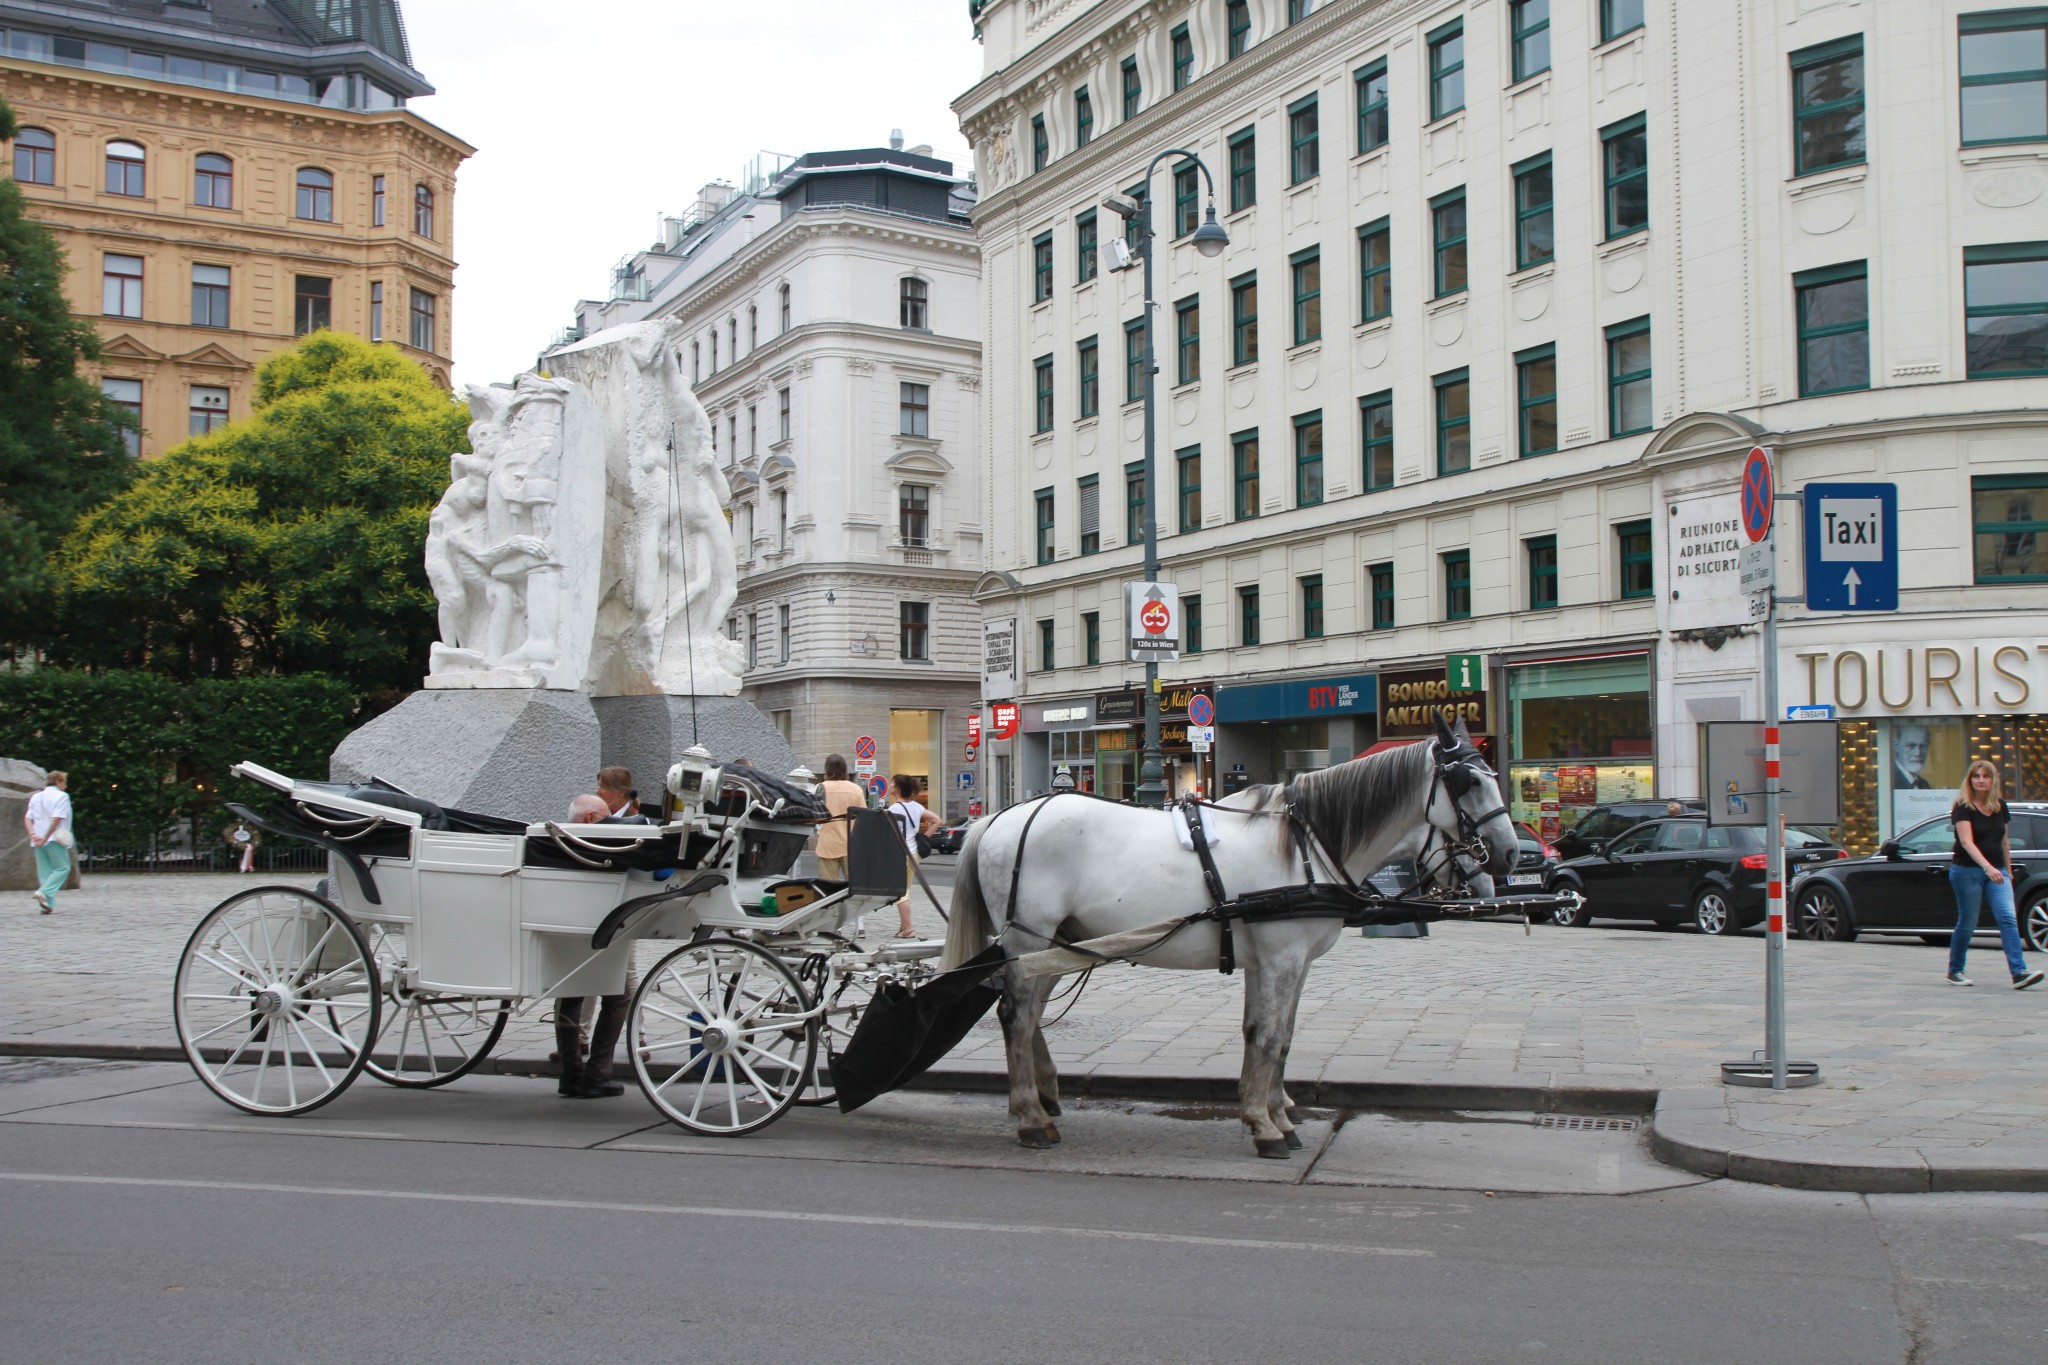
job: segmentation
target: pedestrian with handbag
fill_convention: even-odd
[[[75,839],[72,826],[72,806],[67,792],[68,776],[63,770],[52,770],[47,775],[47,786],[30,798],[25,814],[25,823],[36,862],[39,886],[33,898],[43,914],[54,913],[57,896],[70,877]]]
[[[1994,764],[1980,759],[1969,764],[1961,796],[1950,814],[1957,835],[1947,876],[1958,905],[1958,919],[1951,937],[1947,981],[1960,987],[1974,984],[1964,975],[1965,960],[1984,903],[1990,904],[2015,989],[2025,990],[2044,980],[2042,971],[2027,969],[2015,911],[2009,836],[2010,815],[2002,796],[2002,781]]]
[[[918,783],[910,774],[898,773],[891,779],[896,799],[887,809],[905,835],[907,886],[916,881],[919,861],[931,851],[930,834],[940,823],[939,818],[917,800]],[[898,938],[916,938],[907,891],[906,897],[897,904],[900,921]]]

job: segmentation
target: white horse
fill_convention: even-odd
[[[1012,1112],[1022,1145],[1041,1148],[1057,1141],[1058,1078],[1040,1028],[1053,976],[1026,977],[1017,955],[1113,934],[1208,909],[1213,903],[1198,856],[1180,846],[1172,824],[1184,816],[1069,795],[1044,798],[1010,808],[971,829],[959,858],[944,963],[957,967],[1000,935],[1010,955],[998,1014],[1004,1025]],[[1278,786],[1254,786],[1211,808],[1215,866],[1228,897],[1304,883],[1306,855],[1317,883],[1359,884],[1390,859],[1416,856],[1426,879],[1455,860],[1481,896],[1492,894],[1487,873],[1506,872],[1517,854],[1517,839],[1494,775],[1459,724],[1455,732],[1439,722],[1437,739],[1349,761]],[[1308,966],[1333,946],[1343,926],[1335,917],[1238,921],[1230,928],[1236,962],[1246,974],[1240,1109],[1260,1157],[1285,1158],[1300,1145],[1282,1080]],[[1131,957],[1138,965],[1183,970],[1218,970],[1224,946],[1222,927],[1201,919]]]

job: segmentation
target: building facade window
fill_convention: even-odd
[[[1619,562],[1620,596],[1625,599],[1648,598],[1654,596],[1654,571],[1651,521],[1639,520],[1616,525]]]
[[[413,229],[415,235],[431,240],[435,237],[435,196],[430,187],[422,183],[415,185]]]
[[[1962,141],[1965,146],[2048,140],[2048,9],[2035,8],[1962,15],[1959,24],[1959,56]]]
[[[1431,121],[1436,121],[1465,107],[1463,37],[1462,20],[1433,31],[1427,38],[1430,79]]]
[[[1124,236],[1127,243],[1135,253],[1140,244],[1140,215],[1134,214],[1124,222]],[[1142,182],[1123,191],[1125,196],[1142,207],[1149,202],[1149,186]]]
[[[1041,671],[1052,671],[1055,667],[1055,643],[1056,639],[1055,622],[1049,619],[1042,619],[1037,622],[1039,650],[1039,667]]]
[[[778,553],[786,553],[789,548],[789,511],[790,495],[787,488],[778,488],[771,494],[775,517],[775,545]]]
[[[1199,530],[1202,520],[1202,497],[1201,458],[1199,445],[1182,449],[1176,453],[1177,478],[1178,526],[1180,533],[1187,534]]]
[[[790,441],[792,430],[792,390],[786,387],[778,390],[778,441],[785,442]]]
[[[1970,378],[1998,378],[2048,374],[2048,241],[1966,248],[1964,258],[1967,373]]]
[[[113,141],[106,145],[104,190],[110,194],[128,197],[144,197],[146,193],[146,153],[140,145],[126,141]]]
[[[1433,380],[1437,453],[1437,474],[1441,476],[1466,472],[1471,468],[1470,395],[1469,371],[1462,368],[1439,376]]]
[[[1392,311],[1391,237],[1389,220],[1384,218],[1358,229],[1361,290],[1361,321],[1369,322],[1390,316]]]
[[[1518,405],[1518,451],[1523,458],[1555,452],[1558,448],[1556,355],[1554,345],[1544,345],[1515,355]]]
[[[1644,0],[1601,0],[1601,40],[1605,42],[1644,26]]]
[[[1092,138],[1094,119],[1089,88],[1085,84],[1076,90],[1074,96],[1076,131],[1076,148],[1085,147]]]
[[[1126,403],[1142,400],[1144,375],[1145,321],[1141,318],[1125,324],[1126,358]]]
[[[1302,620],[1301,637],[1305,639],[1321,639],[1324,634],[1324,608],[1323,579],[1320,574],[1298,578]]]
[[[1055,510],[1053,489],[1047,488],[1036,491],[1035,495],[1036,515],[1036,562],[1042,565],[1054,562],[1055,552]]]
[[[1527,538],[1524,542],[1529,586],[1528,606],[1533,611],[1554,609],[1560,605],[1558,573],[1557,543],[1554,535]]]
[[[1237,588],[1239,607],[1239,641],[1242,646],[1251,647],[1261,644],[1260,591],[1258,586],[1248,585]]]
[[[372,176],[372,210],[371,221],[373,227],[382,227],[386,225],[386,177],[382,175]]]
[[[1230,212],[1236,213],[1253,206],[1257,201],[1256,174],[1256,126],[1249,126],[1232,135],[1228,141],[1229,197]]]
[[[1293,337],[1295,346],[1320,340],[1322,335],[1320,296],[1320,248],[1311,248],[1291,256],[1290,265],[1293,299]]]
[[[1188,26],[1181,23],[1170,32],[1170,42],[1172,73],[1172,89],[1177,92],[1185,89],[1193,79],[1194,56],[1192,42]]]
[[[1232,279],[1230,286],[1232,305],[1232,351],[1233,365],[1252,364],[1258,360],[1258,302],[1257,281],[1255,272]]]
[[[1794,275],[1799,347],[1799,384],[1802,397],[1866,389],[1870,386],[1867,264],[1861,261]]]
[[[1382,491],[1392,487],[1394,482],[1394,435],[1392,391],[1388,390],[1360,399],[1363,487],[1368,492]]]
[[[1053,357],[1049,355],[1038,358],[1034,363],[1035,407],[1036,429],[1039,433],[1051,432],[1054,421]]]
[[[1233,435],[1232,442],[1234,485],[1234,519],[1240,521],[1255,519],[1260,515],[1260,457],[1258,432],[1252,430]]]
[[[200,153],[194,159],[194,206],[221,209],[232,209],[234,205],[233,184],[233,163],[228,157],[214,153]]]
[[[1136,117],[1140,110],[1142,98],[1142,86],[1136,57],[1123,58],[1120,64],[1122,108],[1122,119],[1128,120]]]
[[[1233,60],[1243,55],[1248,49],[1251,24],[1249,13],[1248,0],[1226,0],[1227,59]]]
[[[1077,344],[1078,418],[1084,420],[1098,415],[1100,406],[1099,346],[1097,337],[1091,335]]]
[[[48,130],[35,127],[24,127],[19,129],[15,142],[12,169],[13,178],[22,183],[48,185],[55,185],[55,137]]]
[[[1371,605],[1371,628],[1375,630],[1392,629],[1395,624],[1394,570],[1392,563],[1380,563],[1368,566],[1368,580]]]
[[[1619,437],[1648,431],[1653,426],[1650,319],[1646,316],[1608,327],[1605,332],[1608,375],[1610,436]]]
[[[1466,190],[1462,186],[1431,200],[1435,296],[1442,297],[1463,291],[1468,287],[1467,226]]]
[[[899,538],[906,548],[925,548],[929,546],[931,489],[927,485],[905,484],[898,487]]]
[[[1034,115],[1031,121],[1032,151],[1032,165],[1034,173],[1041,172],[1048,167],[1050,156],[1050,146],[1047,128],[1043,115]]]
[[[2025,583],[2048,583],[2048,474],[1982,476],[1972,479],[1973,558],[1975,583],[1982,585]]]
[[[225,387],[192,385],[189,389],[188,410],[188,435],[205,435],[227,423],[229,394]]]
[[[369,339],[373,342],[382,342],[384,338],[384,284],[380,281],[372,281],[370,288],[370,332]]]
[[[334,219],[334,178],[331,172],[319,168],[305,167],[297,171],[296,186],[295,217],[304,220],[331,223]]]
[[[924,280],[914,277],[905,277],[900,281],[899,294],[899,321],[902,328],[913,330],[928,330],[928,286]]]
[[[1554,198],[1551,154],[1546,152],[1516,165],[1513,169],[1516,221],[1516,267],[1522,270],[1554,258]]]
[[[1199,198],[1200,184],[1198,170],[1192,162],[1183,162],[1174,168],[1172,180],[1174,199],[1174,235],[1176,239],[1192,234],[1199,225]]]
[[[927,602],[905,601],[899,603],[899,657],[905,661],[925,662],[930,660],[930,618],[931,604]]]
[[[1033,303],[1043,302],[1051,298],[1053,287],[1054,259],[1051,232],[1038,234],[1033,241]]]
[[[1098,666],[1101,662],[1101,628],[1099,612],[1086,612],[1081,614],[1083,657],[1083,666]]]
[[[1320,409],[1294,417],[1293,422],[1295,443],[1296,505],[1305,507],[1322,504],[1325,494],[1323,421]]]
[[[1794,110],[1795,174],[1804,175],[1841,166],[1863,163],[1866,157],[1863,49],[1861,34],[1790,54]]]
[[[140,319],[143,315],[143,257],[109,253],[103,256],[103,313],[107,316]]]
[[[930,386],[922,383],[900,382],[899,387],[899,434],[916,437],[930,437]],[[781,415],[786,430],[788,413],[785,406]],[[783,390],[785,401],[789,390]]]
[[[437,352],[437,300],[436,295],[413,288],[410,292],[409,323],[409,340],[413,348],[431,353]]]
[[[1200,356],[1200,319],[1199,296],[1191,295],[1176,302],[1174,306],[1176,336],[1177,384],[1186,384],[1198,381],[1201,377]]]
[[[1182,618],[1182,645],[1184,652],[1192,654],[1201,653],[1203,649],[1203,600],[1199,593],[1181,598]]]
[[[1357,151],[1361,154],[1375,150],[1387,143],[1389,136],[1389,83],[1387,62],[1382,58],[1354,72]]]
[[[759,346],[758,314],[758,308],[750,303],[747,310],[747,327],[749,352]]]
[[[1124,469],[1126,496],[1125,545],[1137,545],[1143,543],[1146,502],[1146,481],[1143,461],[1126,464]]]
[[[1469,551],[1444,552],[1441,556],[1444,586],[1444,619],[1448,621],[1469,620],[1472,614],[1471,572]]]
[[[1313,0],[1287,0],[1286,15],[1286,22],[1290,26],[1302,21],[1308,16],[1313,7]]]
[[[1512,0],[1509,9],[1513,53],[1512,62],[1513,80],[1517,83],[1550,69],[1550,0]]]
[[[1312,95],[1290,106],[1288,112],[1290,183],[1297,185],[1317,176],[1320,170],[1319,149],[1319,98]]]
[[[197,264],[192,267],[192,325],[200,327],[227,328],[231,326],[230,313],[231,273],[229,267]]]
[[[791,298],[791,286],[784,284],[778,288],[779,332],[786,333],[792,325]]]
[[[1086,283],[1096,278],[1098,270],[1098,238],[1097,215],[1093,209],[1076,216],[1076,284]]]
[[[1077,497],[1079,532],[1078,550],[1084,556],[1098,553],[1100,549],[1100,497],[1099,476],[1089,475],[1077,480]]]
[[[1645,116],[1637,115],[1603,129],[1601,133],[1605,182],[1605,236],[1610,240],[1644,229],[1648,223],[1648,185]]]
[[[142,381],[122,378],[102,378],[101,392],[111,405],[119,409],[129,419],[122,429],[123,446],[128,456],[137,457],[140,453],[141,421],[143,396]]]
[[[788,604],[778,605],[778,663],[788,664],[791,660],[792,654],[792,607]],[[780,716],[787,716],[788,712],[780,712]],[[789,738],[786,729],[784,738]]]

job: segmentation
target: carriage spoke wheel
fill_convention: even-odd
[[[407,926],[370,923],[364,927],[376,964],[383,993],[380,1028],[364,1068],[378,1080],[400,1087],[432,1089],[470,1073],[485,1060],[503,1033],[509,1019],[510,1001],[504,999],[443,995],[415,990],[408,983]]]
[[[278,886],[244,891],[221,903],[200,922],[180,957],[174,987],[174,1017],[180,1043],[201,1081],[229,1104],[255,1115],[296,1115],[316,1109],[343,1091],[365,1065],[365,1041],[376,1036],[380,1020],[380,990],[372,952],[362,932],[340,908],[301,888]]]
[[[849,973],[834,980],[828,978],[822,989],[826,1007],[815,1025],[818,1038],[810,1081],[798,1103],[807,1106],[824,1106],[837,1103],[836,1087],[831,1078],[830,1068],[832,1060],[845,1052],[864,1012],[874,995],[875,980],[868,975]]]
[[[632,1003],[628,1024],[628,1049],[640,1087],[657,1109],[680,1126],[707,1135],[732,1136],[754,1131],[776,1120],[793,1104],[812,1075],[819,1034],[808,1012],[809,994],[779,957],[753,943],[712,937],[669,953],[646,977]]]

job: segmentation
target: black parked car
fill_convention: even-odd
[[[963,819],[942,825],[929,836],[935,853],[954,854],[959,852],[964,842],[969,826],[973,823],[973,819]]]
[[[1551,842],[1562,859],[1572,859],[1589,853],[1593,842],[1613,839],[1642,822],[1669,814],[1670,799],[1660,799],[1616,802],[1592,807],[1581,819]],[[1704,814],[1705,808],[1702,802],[1688,799],[1677,802],[1684,814]]]
[[[1689,921],[1704,934],[1727,935],[1757,924],[1765,915],[1766,852],[1761,828],[1708,825],[1702,815],[1652,820],[1639,824],[1583,856],[1565,860],[1552,875],[1551,889],[1577,888],[1587,899],[1577,911],[1560,910],[1554,915],[1557,923],[1580,928],[1595,918],[1650,920],[1667,926]],[[1824,834],[1794,826],[1785,831],[1787,873],[1805,864],[1842,858],[1844,852]]]
[[[1807,870],[1791,887],[1792,931],[1807,939],[1848,941],[1866,933],[1913,933],[1932,944],[1948,945],[1957,912],[1947,875],[1955,839],[1948,816],[1939,816],[1915,826],[1871,855]],[[2048,952],[2048,803],[2009,803],[2015,903],[2023,937],[2034,951]],[[1979,919],[1979,933],[1997,935],[1997,926],[1987,906]]]

